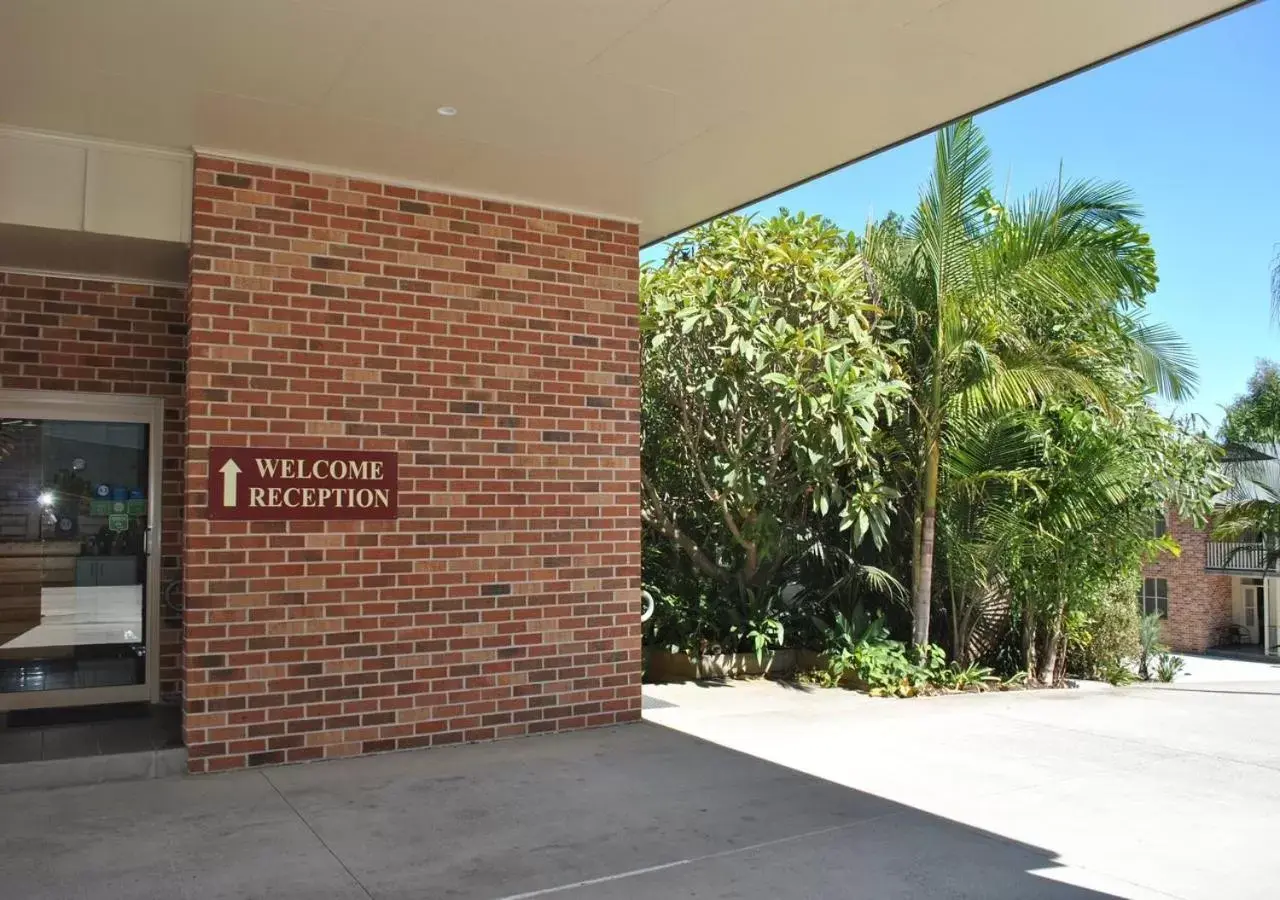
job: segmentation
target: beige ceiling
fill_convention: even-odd
[[[637,220],[647,242],[966,113],[1238,5],[1234,0],[1,0],[0,5],[0,123],[163,146],[209,148],[311,163]],[[452,119],[436,115],[444,104],[460,110]]]

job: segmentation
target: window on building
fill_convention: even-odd
[[[1149,577],[1144,579],[1139,598],[1142,615],[1158,614],[1161,618],[1168,618],[1168,579]]]
[[[1154,519],[1152,527],[1152,537],[1158,539],[1164,536],[1167,532],[1167,521],[1164,514],[1160,514]]]

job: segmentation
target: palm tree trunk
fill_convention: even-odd
[[[928,645],[930,618],[935,534],[940,460],[940,448],[935,431],[930,435],[923,488],[920,550],[918,560],[918,575],[915,581],[915,595],[913,599],[913,642],[919,646]]]
[[[923,478],[919,477],[916,483],[912,527],[911,590],[911,595],[914,605],[914,598],[918,595],[918,591],[921,563],[922,537],[922,510]]]
[[[1048,686],[1054,684],[1054,674],[1056,669],[1059,647],[1058,633],[1053,627],[1051,623],[1043,637],[1043,651],[1039,656],[1037,666],[1036,679],[1038,683]]]
[[[934,331],[928,413],[921,416],[923,421],[926,453],[924,482],[921,500],[921,542],[913,605],[913,643],[921,647],[928,645],[929,637],[935,533],[939,482],[943,404],[942,378],[944,353],[943,308],[946,295],[944,273],[940,270],[937,274],[937,291],[933,325]]]
[[[1034,678],[1037,670],[1036,653],[1036,643],[1035,639],[1036,629],[1034,609],[1033,603],[1029,599],[1024,602],[1022,621],[1022,643],[1023,660],[1028,678]]]
[[[1041,684],[1048,685],[1054,684],[1065,617],[1065,591],[1060,578],[1056,587],[1055,605],[1053,614],[1045,625],[1042,637],[1043,649],[1039,657],[1037,668],[1037,679]]]
[[[948,587],[949,607],[947,615],[950,627],[950,655],[952,660],[961,666],[968,663],[961,658],[965,655],[961,647],[961,640],[962,620],[961,611],[964,606],[956,597],[955,579],[948,576]]]

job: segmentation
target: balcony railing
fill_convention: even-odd
[[[1248,542],[1218,542],[1210,541],[1207,545],[1205,569],[1217,571],[1248,573],[1260,573],[1266,571],[1273,574],[1280,573],[1280,560],[1274,559],[1277,550],[1272,543]],[[1271,564],[1267,566],[1268,556],[1273,557]]]

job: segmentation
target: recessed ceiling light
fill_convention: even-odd
[[[442,116],[449,117],[455,116],[458,111],[455,107],[449,106],[442,106],[437,109],[437,113]]]

